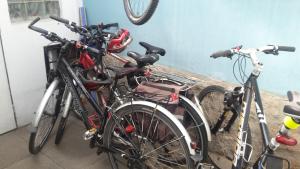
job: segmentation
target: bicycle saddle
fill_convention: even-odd
[[[298,119],[300,119],[300,93],[299,93],[295,91],[288,91],[287,95],[288,97],[288,101],[289,99],[290,104],[284,106],[284,110],[283,110],[286,115],[297,118]]]
[[[142,55],[136,52],[130,51],[127,54],[127,55],[135,60],[139,66],[144,66],[149,64],[151,65],[155,63],[155,62],[159,60],[159,56],[158,55],[153,53],[151,54]]]
[[[158,47],[156,47],[145,42],[139,42],[140,45],[146,49],[146,54],[158,54],[162,56],[164,56],[166,53],[167,52],[163,49]]]

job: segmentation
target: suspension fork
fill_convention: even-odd
[[[239,113],[241,109],[241,102],[236,103],[235,104],[236,100],[233,95],[232,95],[230,99],[234,101],[234,102],[229,105],[226,104],[225,101],[226,98],[224,97],[224,106],[223,112],[219,117],[217,122],[212,129],[211,128],[213,134],[216,134],[220,129],[224,121],[227,117],[229,112],[233,113],[227,124],[223,129],[225,130],[223,131],[229,132],[229,131],[237,118]]]
[[[233,113],[229,121],[228,122],[228,123],[224,128],[225,131],[228,132],[229,132],[230,129],[234,123],[237,118],[239,113],[238,114],[239,110],[238,112],[235,108],[232,108],[231,111]]]

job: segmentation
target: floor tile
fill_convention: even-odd
[[[82,137],[82,135],[85,131],[83,127],[71,122],[66,126],[66,130],[60,145],[54,145],[54,137],[52,137],[49,141],[48,145],[44,147],[43,153],[45,153],[48,157],[54,161],[59,165],[66,169],[81,169],[92,164],[96,162],[99,158],[96,154],[96,149],[90,149],[89,146],[89,141],[84,141]]]
[[[25,141],[16,136],[14,132],[11,132],[0,136],[0,169],[2,169],[11,165],[17,161],[19,161],[29,156],[30,155],[28,151],[28,146]]]
[[[91,165],[86,167],[85,169],[110,169],[111,167],[109,160],[107,156],[107,154],[101,154],[96,162]]]
[[[59,166],[50,159],[44,155],[43,154],[39,154],[34,156],[32,155],[22,160],[17,162],[5,169],[63,169],[63,168]]]

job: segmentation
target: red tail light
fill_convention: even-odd
[[[192,149],[197,149],[197,143],[195,142],[191,142],[191,144],[190,144]]]
[[[176,93],[172,93],[170,96],[170,100],[171,102],[175,101],[179,99],[179,97]]]
[[[297,144],[297,140],[291,137],[283,135],[277,135],[276,137],[276,141],[281,144],[291,146],[295,146]]]
[[[135,131],[135,129],[132,125],[128,125],[125,129],[126,133],[131,133]]]

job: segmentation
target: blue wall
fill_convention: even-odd
[[[216,60],[209,58],[210,54],[217,50],[227,49],[241,44],[245,47],[257,47],[269,44],[293,45],[299,48],[295,53],[282,53],[277,56],[260,54],[259,56],[264,65],[263,72],[259,79],[259,83],[262,88],[281,94],[285,94],[288,89],[300,90],[300,58],[299,54],[300,46],[300,0],[266,0],[260,1],[256,0],[252,1],[246,0],[160,0],[157,10],[151,20],[144,25],[140,26],[136,26],[130,23],[125,14],[122,0],[84,0],[87,11],[89,24],[95,24],[101,22],[107,23],[114,22],[119,22],[121,27],[128,28],[135,40],[132,44],[130,49],[141,51],[142,53],[143,49],[137,45],[137,41],[145,41],[164,48],[167,50],[167,55],[161,58],[160,63],[193,72],[210,76],[232,82],[236,82],[232,73],[233,60],[223,58]],[[251,68],[250,63],[248,68]]]

